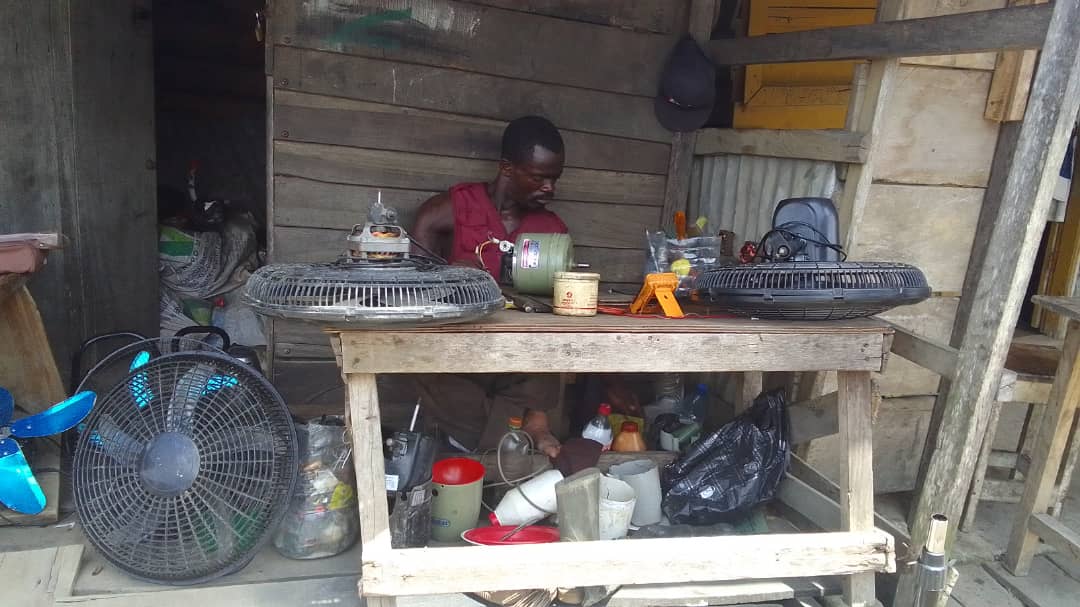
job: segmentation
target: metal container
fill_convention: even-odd
[[[552,293],[554,283],[555,273],[568,271],[575,267],[572,240],[568,234],[553,234],[525,233],[518,236],[515,242],[511,271],[514,286],[517,291],[528,294],[545,295]]]
[[[554,276],[553,303],[553,312],[558,315],[571,316],[594,316],[597,312],[597,306],[600,275],[596,273],[576,272],[556,272]]]

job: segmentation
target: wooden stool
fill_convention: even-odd
[[[1069,320],[1061,358],[1054,381],[1031,452],[1031,460],[1005,559],[1005,565],[1014,575],[1023,576],[1029,572],[1039,538],[1068,555],[1080,559],[1080,535],[1069,529],[1047,512],[1054,503],[1059,472],[1069,443],[1074,441],[1077,406],[1080,400],[1080,305],[1080,298],[1036,296],[1032,301]]]

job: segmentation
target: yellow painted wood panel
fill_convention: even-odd
[[[734,127],[739,128],[843,128],[855,63],[851,61],[833,61],[808,63],[746,66],[743,104],[737,104],[734,115]],[[869,23],[874,19],[876,2],[872,0],[753,0],[750,7],[748,32],[751,36]],[[806,106],[818,106],[818,112]]]

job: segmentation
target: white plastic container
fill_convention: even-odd
[[[626,482],[634,489],[636,502],[633,511],[631,522],[634,526],[639,527],[660,523],[662,517],[661,500],[662,496],[658,469],[654,461],[646,459],[641,459],[614,465],[610,469],[610,474],[615,477]]]
[[[595,316],[597,312],[598,290],[600,275],[596,273],[578,272],[556,272],[554,276],[553,313],[558,315],[573,316]]]
[[[491,524],[498,525],[515,526],[523,524],[531,524],[557,512],[557,503],[555,485],[564,478],[561,472],[553,469],[544,472],[510,490],[503,498],[490,516]],[[523,491],[528,500],[522,496]]]
[[[599,522],[599,540],[606,540],[620,539],[626,536],[629,528],[636,501],[634,489],[627,482],[608,476],[603,476],[600,483]]]

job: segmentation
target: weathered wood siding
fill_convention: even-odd
[[[529,2],[424,0],[275,1],[270,21],[268,73],[272,79],[272,146],[271,257],[275,262],[331,260],[343,250],[343,231],[363,219],[378,190],[409,224],[417,208],[428,197],[460,181],[493,179],[502,131],[507,121],[525,114],[542,114],[560,127],[567,145],[567,165],[552,207],[570,226],[578,260],[590,263],[608,284],[640,281],[644,258],[643,229],[659,225],[672,135],[657,123],[652,108],[659,72],[676,35],[686,31],[689,0]],[[279,358],[320,358],[330,354],[323,336],[276,322],[275,351]]]

